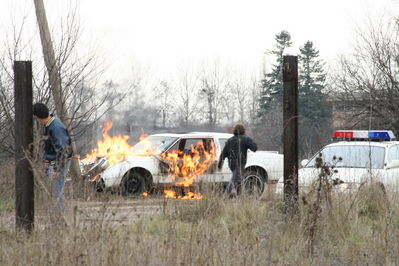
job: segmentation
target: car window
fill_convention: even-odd
[[[177,138],[176,137],[158,136],[147,136],[149,137],[144,138],[139,142],[134,145],[133,148],[136,153],[148,153],[150,150],[153,154],[157,154],[162,152],[168,148]]]
[[[196,149],[201,145],[203,144],[203,140],[201,139],[186,139],[183,151],[187,154],[191,152],[192,147],[196,148]]]
[[[391,147],[390,147],[388,151],[388,161],[399,160],[399,145],[395,145]]]
[[[365,145],[364,146],[347,145],[343,146],[333,146],[327,147],[313,157],[306,167],[314,167],[316,159],[320,153],[323,161],[329,165],[334,165],[337,167],[362,168],[369,168],[371,163],[371,168],[378,169],[382,169],[384,166],[385,148]],[[340,161],[336,160],[339,158],[343,159]]]
[[[214,143],[213,139],[193,138],[189,138],[187,139],[182,139],[177,142],[168,149],[168,152],[178,151],[182,151],[186,154],[190,154],[193,146],[196,149],[203,149],[208,152],[210,152],[214,147]]]
[[[213,139],[192,138],[191,138],[189,139],[181,140],[185,142],[184,143],[183,149],[184,153],[188,154],[191,152],[192,148],[199,150],[200,150],[204,149],[205,151],[210,152],[214,146],[214,144]]]
[[[173,152],[179,150],[181,150],[180,146],[181,142],[182,141],[177,141],[175,144],[168,149],[168,152]]]
[[[228,140],[229,139],[219,139],[220,146],[221,152],[223,150]]]

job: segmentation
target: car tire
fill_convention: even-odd
[[[96,192],[105,192],[105,184],[103,179],[101,177],[99,180],[95,182],[95,188]]]
[[[136,171],[129,171],[124,177],[121,184],[121,194],[124,196],[138,196],[147,191],[146,187],[146,181],[143,175],[140,173]]]
[[[241,191],[245,194],[248,195],[257,196],[255,197],[261,196],[265,188],[265,179],[259,172],[252,170],[246,172],[243,179]]]

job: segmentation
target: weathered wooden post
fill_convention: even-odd
[[[33,173],[29,163],[25,156],[25,151],[32,149],[33,137],[33,115],[32,98],[33,94],[32,89],[32,61],[14,61],[14,93],[15,115],[15,161],[16,167],[15,171],[16,177],[15,183],[16,189],[16,225],[17,229],[25,229],[28,233],[32,231],[34,224],[34,186]]]
[[[298,107],[298,63],[297,56],[284,56],[283,59],[283,133],[284,165],[284,200],[287,214],[295,214],[298,209]]]

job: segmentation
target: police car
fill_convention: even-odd
[[[386,189],[397,191],[399,187],[399,141],[397,141],[392,131],[386,130],[337,130],[333,136],[333,142],[327,145],[312,157],[301,162],[302,168],[298,170],[298,182],[300,190],[308,188],[317,180],[320,170],[316,165],[317,158],[321,158],[323,163],[332,168],[332,174],[331,178],[335,188],[342,189],[354,189],[367,182],[380,182],[384,185]],[[283,178],[280,178],[277,187],[277,192],[281,193],[284,187]]]

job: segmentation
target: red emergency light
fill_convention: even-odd
[[[353,132],[351,131],[335,131],[333,137],[334,138],[353,138]]]
[[[392,131],[388,130],[338,130],[334,132],[333,139],[337,140],[358,141],[390,141],[395,140],[395,137]]]

